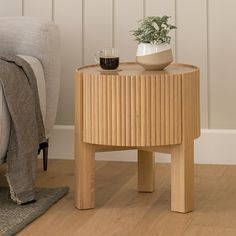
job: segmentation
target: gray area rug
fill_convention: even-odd
[[[13,235],[22,229],[28,224],[41,215],[51,206],[57,201],[61,198],[69,191],[69,187],[51,188],[36,188],[36,203],[20,206],[14,203],[10,198],[9,189],[5,187],[0,187],[0,236],[8,236]]]

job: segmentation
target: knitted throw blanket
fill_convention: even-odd
[[[46,142],[45,133],[42,116],[39,103],[39,97],[37,87],[37,82],[33,71],[30,65],[26,61],[19,57],[14,55],[4,55],[0,55],[0,80],[3,90],[4,95],[11,118],[10,127],[10,135],[6,159],[7,165],[7,172],[6,176],[10,187],[11,198],[18,204],[26,203],[35,200],[34,185],[36,174],[35,176],[36,168],[36,162],[39,146],[42,143]]]

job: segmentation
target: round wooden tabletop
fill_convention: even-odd
[[[98,64],[94,65],[89,65],[81,67],[76,70],[79,72],[83,72],[95,74],[108,74],[125,76],[134,75],[151,75],[156,74],[160,75],[165,74],[183,74],[191,72],[197,71],[200,69],[197,67],[192,65],[182,64],[177,64],[173,63],[171,64],[163,70],[159,71],[150,71],[146,70],[135,62],[125,62],[120,64],[118,69],[113,71],[107,70],[102,70],[100,66]]]

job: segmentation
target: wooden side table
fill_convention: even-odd
[[[154,192],[154,152],[171,153],[171,210],[184,213],[194,210],[194,139],[200,136],[200,121],[199,112],[200,108],[199,95],[199,69],[190,65],[172,64],[163,71],[146,71],[135,63],[121,63],[119,72],[101,72],[98,66],[89,66],[80,68],[76,71],[75,84],[75,147],[76,203],[76,207],[80,209],[90,209],[95,207],[95,151],[102,151],[138,149],[138,192]]]

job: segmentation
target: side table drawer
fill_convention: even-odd
[[[182,77],[181,73],[176,75],[172,74],[136,75],[137,76],[118,75],[88,74],[84,73],[80,75],[83,76],[83,141],[89,143],[105,145],[124,146],[155,146],[176,144],[180,144],[182,139],[182,104],[181,106]]]

